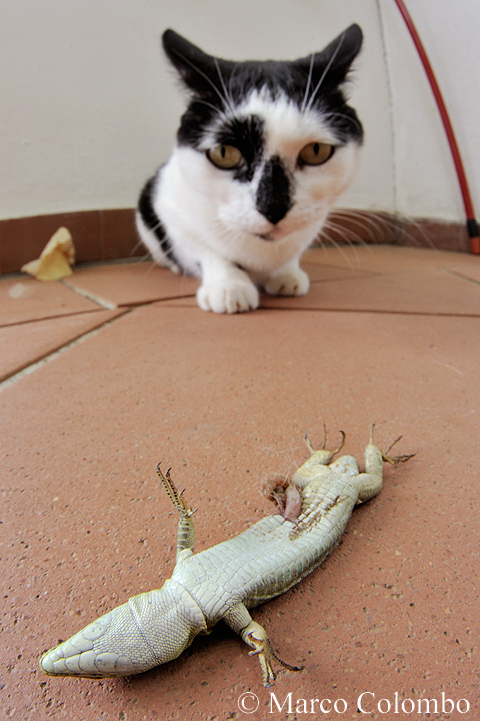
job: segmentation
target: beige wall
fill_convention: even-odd
[[[383,25],[392,102],[392,129],[394,149],[394,168],[396,207],[400,212],[414,216],[427,216],[450,220],[464,219],[464,211],[454,167],[433,97],[410,37],[393,0],[378,0]],[[425,46],[446,102],[463,159],[478,217],[480,210],[480,3],[476,0],[405,0]]]
[[[320,48],[353,21],[361,23],[367,40],[351,88],[352,103],[356,105],[367,132],[362,172],[341,205],[399,211],[410,215],[462,220],[462,204],[444,136],[421,68],[393,0],[175,0],[0,0],[2,39],[0,45],[0,219],[66,211],[134,206],[142,183],[169,154],[184,99],[159,49],[159,35],[169,25],[212,53],[234,59],[257,58],[294,58]],[[479,131],[480,5],[477,0],[409,0],[408,4],[429,51],[451,111],[475,199],[480,203],[480,150]]]

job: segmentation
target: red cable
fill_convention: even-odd
[[[415,26],[403,0],[395,0],[410,33],[422,63],[432,90],[444,127],[457,175],[461,191],[467,219],[467,229],[470,240],[470,251],[475,254],[480,254],[480,241],[478,225],[476,219],[468,183],[460,153],[448,112],[431,64]]]

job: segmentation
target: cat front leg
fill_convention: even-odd
[[[298,296],[305,295],[308,291],[310,283],[308,275],[300,268],[298,259],[294,259],[279,270],[272,273],[268,280],[262,284],[266,292],[271,295],[290,296]]]
[[[202,284],[197,292],[197,303],[202,310],[218,313],[231,313],[244,312],[256,309],[259,304],[259,293],[246,272],[219,256],[212,255],[202,260]]]

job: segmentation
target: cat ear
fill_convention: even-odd
[[[218,93],[218,78],[228,76],[230,71],[229,66],[233,66],[232,62],[215,58],[209,55],[174,31],[169,29],[163,33],[162,40],[163,48],[169,59],[179,73],[185,84],[192,90],[203,95],[207,94]]]
[[[356,24],[352,24],[323,50],[313,56],[313,65],[311,56],[297,60],[295,64],[299,65],[307,74],[312,72],[314,81],[321,79],[323,88],[336,87],[344,82],[354,60],[360,51],[363,39],[362,29]]]

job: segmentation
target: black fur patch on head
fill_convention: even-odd
[[[256,209],[268,220],[274,224],[278,223],[287,213],[292,206],[291,191],[291,182],[281,161],[278,156],[272,156],[265,165],[257,190],[256,199]]]
[[[320,52],[295,61],[261,61],[236,62],[224,60],[210,56],[172,30],[164,31],[163,42],[165,51],[190,91],[193,98],[182,118],[177,138],[179,143],[198,147],[204,132],[217,116],[233,118],[236,106],[246,99],[251,92],[265,90],[273,100],[280,94],[285,95],[302,110],[312,109],[320,112],[327,121],[340,142],[354,141],[361,144],[363,137],[363,130],[354,109],[347,105],[341,86],[345,81],[353,61],[360,50],[362,42],[362,31],[357,25],[352,25]]]
[[[220,129],[215,133],[217,144],[231,145],[239,149],[244,159],[245,163],[240,167],[233,170],[233,177],[238,180],[244,182],[252,180],[254,173],[262,158],[264,149],[263,129],[264,125],[263,121],[256,115],[251,115],[245,118],[235,118],[220,124]]]

